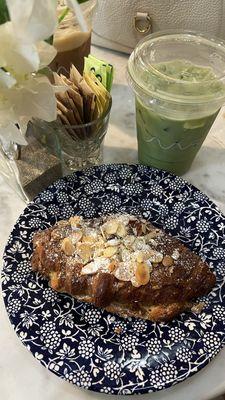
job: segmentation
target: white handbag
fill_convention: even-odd
[[[124,52],[129,53],[133,50],[137,43],[144,35],[161,30],[172,29],[182,29],[195,30],[210,34],[225,39],[225,0],[98,0],[98,8],[94,19],[92,43],[104,47]]]

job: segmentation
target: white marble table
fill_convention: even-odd
[[[0,295],[0,399],[5,400],[54,400],[78,400],[99,399],[105,400],[116,397],[103,395],[78,389],[70,384],[62,381],[39,364],[24,347],[16,336],[9,322]],[[95,48],[92,53],[100,57],[105,58],[117,67],[113,92],[113,105],[110,125],[105,144],[104,162],[126,162],[130,163],[137,162],[137,151],[134,114],[134,106],[132,94],[126,84],[126,68],[127,56]],[[225,111],[222,110],[211,132],[206,140],[191,169],[185,176],[187,180],[202,190],[214,201],[220,206],[221,210],[225,213]],[[208,400],[225,392],[225,347],[216,358],[203,370],[185,382],[165,391],[138,397],[137,399],[164,400]],[[9,187],[4,184],[0,177],[0,251],[2,255],[6,240],[15,222],[25,205]],[[133,395],[132,400],[137,397]]]

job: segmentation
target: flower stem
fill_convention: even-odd
[[[66,7],[61,14],[58,19],[58,23],[62,22],[64,18],[65,18],[69,11],[69,7]]]
[[[80,6],[77,0],[67,0],[67,3],[69,7],[73,10],[75,15],[76,15],[78,22],[80,26],[81,31],[86,32],[88,32],[88,27],[84,17]]]

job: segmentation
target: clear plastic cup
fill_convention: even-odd
[[[67,77],[69,74],[71,64],[75,65],[81,74],[83,73],[84,63],[84,57],[87,57],[90,53],[91,40],[92,22],[93,17],[97,2],[97,0],[89,0],[80,5],[84,18],[88,28],[87,32],[81,31],[76,15],[75,15],[70,11],[66,16],[59,24],[57,30],[54,35],[54,39],[53,44],[57,51],[57,55],[50,65],[51,69],[56,72],[65,74]],[[65,2],[61,0],[62,6],[58,8],[59,17],[61,15],[66,6]]]
[[[139,43],[129,58],[128,67],[128,76],[129,82],[135,93],[136,105],[136,114],[138,145],[138,155],[140,163],[168,170],[179,175],[183,174],[188,170],[207,135],[221,107],[225,102],[225,42],[199,33],[186,31],[166,31],[147,36]]]

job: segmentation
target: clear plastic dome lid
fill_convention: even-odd
[[[223,101],[225,98],[225,43],[221,40],[197,33],[185,31],[166,31],[153,34],[146,37],[140,41],[131,55],[128,62],[128,72],[130,84],[138,95],[150,95],[156,98],[168,100],[175,102],[196,102]]]

